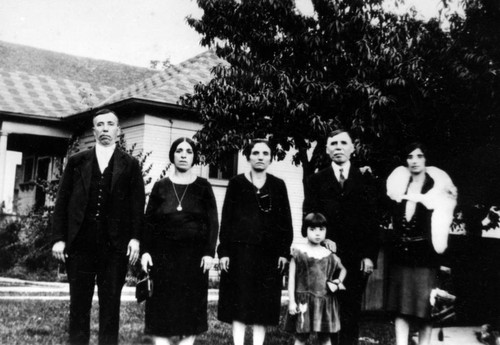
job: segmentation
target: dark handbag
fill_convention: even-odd
[[[455,308],[456,296],[450,293],[449,291],[452,286],[451,273],[450,268],[441,267],[438,276],[439,283],[437,284],[442,288],[436,288],[431,291],[431,320],[435,326],[440,327],[440,331],[438,333],[438,340],[443,341],[444,337],[443,328],[447,323],[456,319],[456,310]]]
[[[439,289],[435,289],[436,296],[435,297],[435,302],[431,310],[431,318],[434,323],[438,325],[441,325],[445,323],[445,321],[453,319],[456,315],[455,308],[455,303],[456,297],[448,292],[444,290]]]
[[[151,297],[153,293],[153,282],[151,278],[149,276],[147,273],[143,279],[138,281],[136,285],[136,291],[135,295],[138,303],[140,303]]]

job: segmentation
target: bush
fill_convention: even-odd
[[[7,224],[0,229],[0,271],[19,278],[27,278],[24,276],[32,276],[34,272],[45,277],[54,275],[57,264],[51,257],[49,222],[48,210],[42,208],[37,210],[32,210],[28,215]]]
[[[21,242],[28,250],[27,254],[21,258],[20,263],[30,271],[41,270],[43,271],[54,272],[57,265],[56,261],[52,258],[51,251],[49,212],[43,209],[42,210],[30,212],[25,219],[23,226],[23,232],[24,237]]]
[[[0,270],[6,270],[12,268],[19,257],[20,256],[18,243],[19,239],[19,234],[21,227],[21,223],[18,221],[13,221],[0,228]]]

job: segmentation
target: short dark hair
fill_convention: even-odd
[[[119,118],[116,112],[112,111],[112,110],[107,108],[103,108],[95,113],[94,114],[92,118],[92,120],[96,117],[100,115],[110,113],[114,115],[118,120],[119,123]]]
[[[322,213],[310,213],[305,216],[305,217],[303,221],[303,225],[301,231],[303,237],[307,237],[307,231],[308,227],[326,227],[327,223],[327,219],[326,218]]]
[[[247,144],[243,150],[243,153],[247,160],[249,160],[251,153],[253,149],[257,144],[262,143],[268,146],[271,152],[271,162],[272,160],[274,155],[274,151],[271,145],[269,140],[264,138],[260,138],[258,139],[253,139],[248,145]]]
[[[404,165],[407,166],[407,161],[408,155],[412,152],[417,149],[420,149],[424,155],[426,159],[426,164],[427,166],[428,158],[428,152],[427,148],[423,143],[419,142],[414,142],[409,144],[403,149],[403,151],[401,157],[402,160]]]
[[[342,133],[346,133],[351,139],[353,141],[354,141],[352,136],[349,131],[342,128],[338,128],[334,130],[333,130],[328,134],[327,138],[331,138]]]
[[[193,165],[197,165],[199,161],[199,157],[198,148],[195,142],[191,139],[187,137],[181,137],[177,139],[171,144],[171,146],[169,152],[169,158],[171,163],[174,164],[174,155],[176,150],[180,143],[185,142],[187,142],[191,147],[193,151]]]

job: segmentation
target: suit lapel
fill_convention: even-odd
[[[325,189],[333,189],[337,192],[343,191],[336,177],[332,166],[330,164],[330,166],[327,171],[327,175],[325,181],[325,186],[324,184]]]
[[[126,166],[126,162],[124,153],[120,150],[116,148],[113,157],[113,171],[112,178],[111,191],[113,191],[117,181],[119,177],[123,172]]]
[[[88,150],[86,155],[85,155],[83,159],[79,170],[81,175],[85,190],[87,192],[89,191],[90,181],[91,181],[92,169],[93,159],[95,155],[95,147],[94,149]]]
[[[358,177],[359,177],[359,172],[355,166],[351,163],[350,169],[349,170],[348,177],[344,183],[344,185],[343,190],[344,194],[349,194],[352,190],[355,185],[356,185]]]

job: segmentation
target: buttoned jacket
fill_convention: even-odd
[[[144,222],[144,211],[145,195],[143,178],[139,163],[136,159],[119,149],[115,149],[111,164],[113,164],[113,171],[111,185],[111,191],[108,202],[108,213],[105,217],[109,239],[114,248],[120,252],[126,252],[128,243],[133,238],[139,240]],[[76,154],[70,157],[60,181],[52,221],[52,239],[53,243],[60,241],[66,242],[66,251],[71,251],[73,243],[83,223],[88,202],[92,171],[92,167],[95,156],[95,149],[90,149]]]

